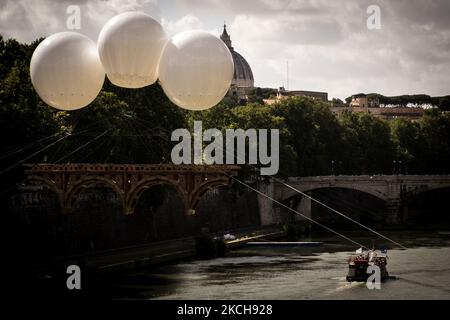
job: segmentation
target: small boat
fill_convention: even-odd
[[[349,269],[346,278],[347,282],[358,281],[367,281],[368,277],[373,273],[371,272],[367,273],[369,266],[378,266],[380,270],[380,280],[382,281],[386,280],[389,276],[386,266],[387,264],[387,255],[379,255],[373,250],[362,252],[362,249],[359,249],[356,255],[352,255],[349,259],[348,264]]]

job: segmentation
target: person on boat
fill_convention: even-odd
[[[376,252],[372,251],[370,251],[369,256],[369,262],[375,262],[377,257],[377,256]]]

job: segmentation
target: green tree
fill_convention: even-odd
[[[425,140],[421,131],[420,124],[403,118],[400,118],[393,121],[391,125],[392,127],[392,137],[397,147],[396,158],[404,164],[405,172],[412,173],[418,173],[423,172],[423,162],[425,158]]]
[[[295,174],[295,164],[297,156],[293,148],[289,143],[291,134],[286,125],[283,117],[274,114],[272,108],[266,105],[260,104],[248,104],[244,106],[239,106],[234,108],[230,108],[226,105],[222,103],[212,108],[202,112],[189,112],[189,125],[192,131],[193,120],[201,120],[203,124],[203,130],[211,128],[216,128],[220,130],[225,134],[225,129],[241,129],[245,130],[250,129],[279,129],[280,137],[280,167],[279,171],[280,175],[286,176]]]
[[[287,143],[292,146],[296,154],[298,155],[296,171],[298,175],[319,175],[330,174],[332,170],[332,162],[339,164],[342,160],[341,155],[342,147],[340,138],[342,133],[339,123],[327,104],[307,97],[292,97],[283,100],[273,105],[273,113],[277,116],[282,117],[285,121],[287,129],[291,134]]]
[[[359,174],[371,174],[392,173],[392,165],[394,158],[394,153],[396,149],[394,143],[391,138],[390,128],[388,123],[371,115],[367,114],[343,113],[340,119],[343,126],[350,131],[351,139],[348,135],[349,142],[353,144],[346,147],[353,148],[353,154],[355,158]]]
[[[422,169],[424,173],[434,173],[441,174],[449,172],[450,154],[450,114],[442,114],[438,109],[431,109],[426,112],[419,122],[425,145],[426,155],[423,160],[423,165]]]
[[[22,160],[33,161],[42,161],[45,157],[45,153],[37,153],[35,157],[29,157],[56,139],[59,135],[63,135],[66,131],[64,114],[45,105],[38,96],[32,86],[29,71],[29,63],[33,52],[40,40],[28,45],[19,43],[14,40],[4,40],[0,35],[0,133],[2,140],[0,147],[0,163],[2,170],[2,175],[0,185],[2,191],[14,184],[22,178],[23,169],[20,165]]]

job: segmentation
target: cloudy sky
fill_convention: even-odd
[[[286,65],[289,64],[289,89],[327,91],[330,97],[344,98],[356,92],[377,92],[387,95],[422,93],[436,96],[450,94],[450,0],[444,0],[264,0],[52,0],[0,0],[0,33],[6,38],[12,37],[27,43],[38,37],[66,30],[67,8],[71,5],[78,5],[81,10],[81,32],[95,40],[103,24],[111,17],[120,12],[134,10],[144,11],[160,21],[170,35],[190,29],[203,29],[219,35],[225,20],[235,48],[247,59],[253,70],[255,78],[255,85],[265,87],[287,86]],[[379,6],[381,14],[381,29],[369,30],[367,26],[367,8],[371,5]]]

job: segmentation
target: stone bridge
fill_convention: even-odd
[[[399,221],[399,210],[402,203],[412,196],[435,189],[450,187],[450,175],[377,175],[371,176],[367,175],[353,176],[340,175],[338,176],[294,177],[289,178],[283,182],[305,193],[309,191],[325,188],[339,188],[355,190],[369,194],[384,201],[387,207],[387,216],[386,223],[391,224],[397,224]],[[294,197],[298,196],[297,192],[279,182],[272,179],[272,182],[267,184],[261,183],[259,189],[277,200],[285,203]],[[261,218],[263,224],[269,224],[274,222],[275,210],[271,204],[265,199],[260,198]],[[301,209],[310,213],[311,207],[311,200],[303,196],[301,203]]]
[[[158,165],[138,164],[28,164],[25,173],[27,177],[25,185],[28,187],[33,186],[47,186],[56,193],[61,206],[65,212],[69,212],[81,191],[85,188],[99,183],[107,186],[114,190],[121,199],[125,214],[132,214],[141,194],[150,187],[163,184],[173,186],[178,192],[184,201],[188,213],[194,213],[202,195],[210,189],[219,186],[229,186],[232,182],[231,176],[236,175],[240,167],[227,165],[176,165],[164,164]]]

